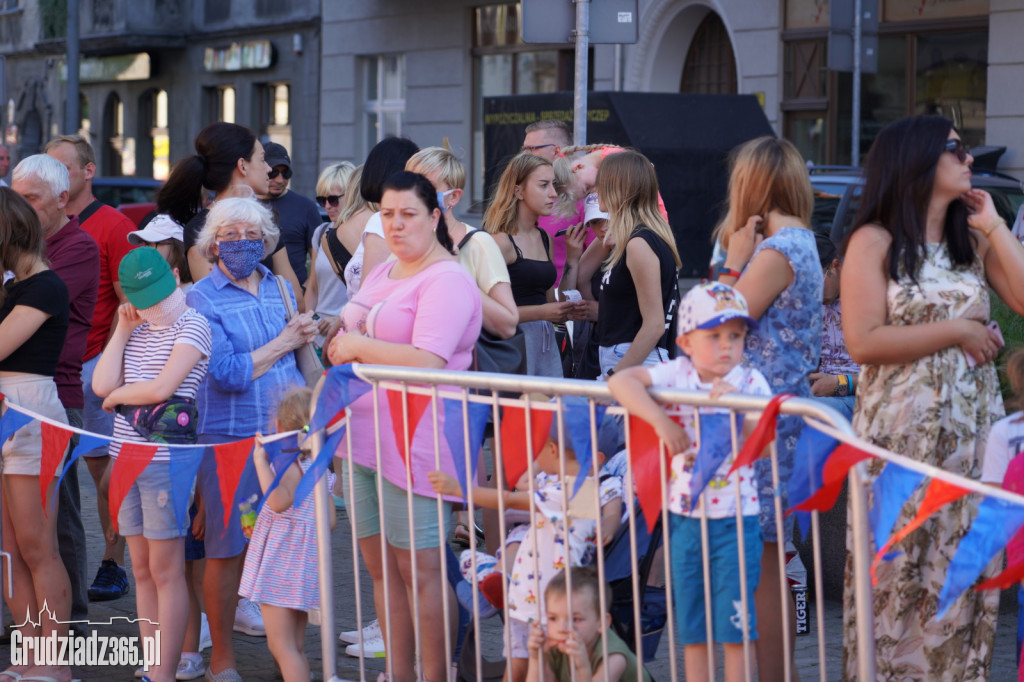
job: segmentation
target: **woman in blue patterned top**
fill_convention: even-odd
[[[774,394],[786,393],[801,397],[811,397],[809,375],[816,370],[821,352],[823,278],[813,232],[808,228],[814,199],[804,160],[794,146],[787,141],[764,136],[745,143],[733,153],[728,212],[714,233],[727,252],[725,264],[717,273],[720,280],[736,287],[747,299],[751,316],[759,319],[758,329],[748,332],[743,364],[759,369],[765,375]],[[779,554],[793,535],[793,518],[783,519],[783,537],[779,537],[774,501],[775,487],[770,460],[758,460],[755,464],[761,507],[761,528],[765,543],[762,564],[762,580],[755,595],[758,613],[780,613],[783,576],[779,572]],[[781,655],[783,632],[794,630],[794,606],[789,604],[790,623],[765,618],[758,649],[759,680],[783,680],[786,662]],[[778,422],[776,442],[782,509],[786,509],[788,481],[802,421],[799,417],[781,417]]]
[[[304,384],[292,351],[313,339],[317,330],[310,312],[287,321],[286,308],[274,275],[259,262],[276,245],[278,233],[269,210],[254,199],[224,198],[211,208],[195,246],[214,266],[210,274],[197,282],[187,295],[187,302],[209,320],[213,342],[209,370],[196,396],[199,409],[199,443],[213,444],[241,440],[270,427],[274,407],[289,389]],[[215,459],[211,448],[207,450],[197,476],[197,488],[205,504],[205,538],[207,563],[204,581],[204,593],[213,646],[207,678],[227,682],[238,680],[231,641],[245,541],[236,504],[225,526]],[[241,479],[235,500],[259,494],[258,479],[253,475]],[[246,601],[240,605],[244,617],[249,610],[250,634],[263,634],[257,607]],[[292,306],[297,302],[288,285]]]

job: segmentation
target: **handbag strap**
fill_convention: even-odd
[[[285,279],[279,275],[275,275],[275,280],[276,280],[280,295],[284,305],[286,313],[286,318],[290,321],[295,316],[296,312],[295,308],[292,306],[291,299],[288,295],[285,285]]]
[[[469,241],[474,234],[480,231],[479,229],[470,229],[456,247],[461,251],[464,245],[469,242]]]

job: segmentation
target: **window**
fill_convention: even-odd
[[[369,152],[371,147],[388,136],[401,136],[405,110],[405,66],[404,55],[383,55],[364,58],[363,62],[364,94],[364,154]]]
[[[687,54],[680,85],[680,92],[692,94],[737,94],[737,79],[734,55],[727,29],[717,13],[709,12],[697,29]]]
[[[287,149],[291,150],[292,140],[290,121],[290,87],[288,83],[271,83],[258,86],[257,92],[259,131],[261,139],[269,140],[282,145]]]
[[[236,92],[234,86],[227,85],[204,88],[204,96],[206,101],[207,117],[207,122],[216,122],[221,121],[235,123],[236,103]]]
[[[485,197],[485,163],[483,139],[483,101],[485,97],[519,94],[542,94],[573,89],[575,56],[572,46],[527,44],[521,40],[521,4],[516,2],[478,8],[474,9],[473,46],[475,76],[474,102],[473,152],[470,177],[472,202],[479,208]]]
[[[0,0],[0,13],[11,12],[17,11],[20,7],[20,0]]]
[[[152,96],[152,126],[150,130],[150,135],[152,143],[152,178],[160,180],[166,180],[169,174],[169,142],[168,119],[168,99],[166,91],[160,89]]]

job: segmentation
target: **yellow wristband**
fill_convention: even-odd
[[[983,233],[987,239],[991,233],[1001,225],[1006,226],[1006,221],[1000,217],[993,221],[990,225],[988,229]]]

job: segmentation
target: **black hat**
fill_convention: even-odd
[[[291,170],[291,162],[287,150],[280,144],[272,142],[268,142],[264,145],[265,159],[266,163],[272,168],[283,165]]]

